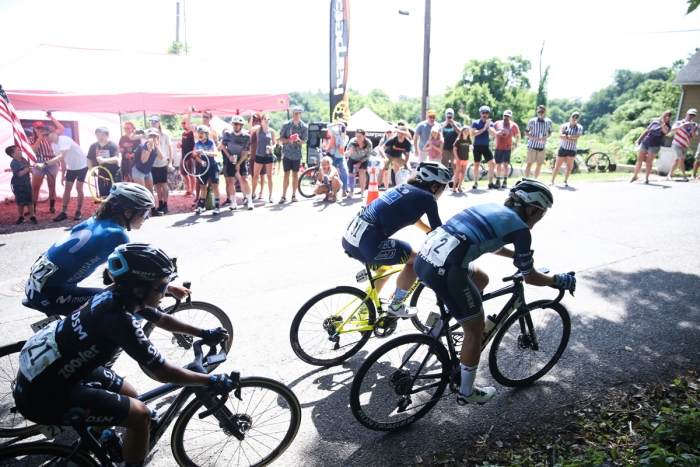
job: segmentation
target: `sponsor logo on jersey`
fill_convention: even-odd
[[[394,258],[396,251],[397,250],[386,250],[381,252],[373,259],[378,260],[383,260],[390,259]]]
[[[75,371],[81,367],[91,359],[95,357],[99,352],[96,345],[93,345],[90,350],[82,351],[78,352],[78,356],[72,359],[61,368],[58,372],[64,379],[68,379]]]
[[[56,299],[56,303],[60,304],[71,303],[79,303],[88,301],[90,297],[89,296],[75,297],[69,294],[68,296],[60,296]],[[50,302],[46,304],[46,305],[50,304]]]
[[[384,192],[384,193],[381,197],[382,200],[388,204],[392,204],[402,196],[402,193],[398,190],[391,190]]]
[[[83,247],[89,240],[94,232],[90,230],[85,229],[72,232],[57,241],[53,246],[54,248],[59,247],[73,240],[78,240],[78,242],[69,249],[69,253],[73,254]]]
[[[72,282],[79,282],[83,277],[90,267],[99,262],[101,262],[101,258],[98,256],[89,260],[85,263],[81,267],[74,275],[69,278],[67,282],[71,283]]]

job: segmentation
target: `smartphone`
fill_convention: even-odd
[[[47,111],[46,114],[47,118],[48,117],[52,116],[52,112],[51,111]]]

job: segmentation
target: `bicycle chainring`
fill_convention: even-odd
[[[397,327],[398,319],[394,317],[386,316],[378,318],[375,324],[373,331],[374,335],[379,338],[384,338],[390,336],[395,331]]]

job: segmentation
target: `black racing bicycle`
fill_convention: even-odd
[[[426,415],[441,399],[447,386],[454,395],[459,391],[461,383],[459,351],[463,337],[463,332],[452,332],[449,325],[444,325],[438,337],[422,334],[411,334],[398,337],[382,345],[369,355],[356,374],[351,387],[350,404],[353,416],[363,425],[371,430],[388,431],[408,426]],[[565,292],[561,290],[555,299],[525,303],[523,277],[518,273],[502,280],[513,284],[483,296],[483,302],[511,293],[510,298],[499,314],[490,317],[496,324],[483,338],[482,353],[493,340],[489,354],[489,368],[496,382],[509,387],[520,387],[528,385],[544,376],[558,361],[567,346],[571,329],[570,314],[560,302]],[[440,317],[447,324],[450,318],[438,297],[439,314],[433,312],[427,319],[426,326],[434,326]],[[447,347],[440,341],[441,336],[446,338]],[[549,273],[547,269],[539,269],[543,273]]]
[[[20,341],[0,347],[0,438],[33,436],[39,432],[39,426],[28,421],[16,410],[12,393],[15,387],[19,361],[19,354],[26,341]],[[222,326],[233,336],[233,328],[230,319],[223,310],[210,303],[193,301],[189,295],[183,303],[176,298],[174,304],[167,307],[161,311],[166,314],[175,315],[182,321],[194,326],[206,329],[211,329]],[[195,337],[165,331],[156,327],[153,323],[147,322],[143,327],[144,333],[160,351],[164,358],[175,365],[182,366],[191,360],[191,351]],[[36,332],[54,321],[63,319],[56,314],[31,325],[32,330]],[[28,300],[22,299],[23,305],[33,309]],[[230,340],[223,344],[226,352],[230,349]],[[183,284],[187,289],[191,287],[190,281]]]
[[[171,438],[172,453],[178,466],[263,466],[271,463],[285,452],[297,434],[301,419],[300,403],[294,393],[282,383],[264,377],[241,377],[235,370],[229,376],[236,384],[232,391],[217,394],[204,387],[188,387],[166,384],[139,396],[139,400],[145,403],[157,400],[170,402],[162,416],[152,419],[150,428],[149,453],[153,450],[174,420]],[[42,426],[42,432],[48,439],[71,427],[79,437],[70,445],[46,441],[14,444],[0,449],[0,465],[96,467],[100,465],[111,466],[122,461],[119,447],[100,445],[86,425],[81,424],[70,427]],[[185,367],[189,370],[206,374],[226,360],[226,351],[223,347],[217,352],[215,344],[203,360],[202,339],[192,343],[195,355],[194,361]],[[161,398],[176,391],[180,392],[173,398]],[[193,394],[195,399],[187,403]]]

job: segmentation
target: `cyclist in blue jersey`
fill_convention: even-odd
[[[442,226],[434,231],[422,245],[414,266],[418,278],[441,298],[452,316],[461,324],[464,334],[460,357],[462,373],[461,385],[457,401],[460,405],[489,402],[497,391],[492,387],[481,388],[473,386],[480,357],[484,323],[481,293],[488,283],[488,276],[473,265],[473,261],[485,253],[492,253],[512,259],[527,284],[539,286],[553,286],[568,290],[575,286],[575,277],[566,273],[548,276],[534,270],[530,231],[542,218],[553,203],[553,196],[545,184],[532,179],[523,179],[515,184],[504,204],[487,204],[470,207],[453,216]],[[434,336],[442,330],[442,322],[432,330]],[[512,243],[513,249],[505,248]]]
[[[155,309],[164,296],[170,281],[177,277],[176,269],[170,258],[159,249],[147,244],[130,243],[116,248],[109,256],[103,278],[108,287],[64,320],[52,322],[28,340],[20,354],[19,370],[13,394],[18,411],[28,420],[45,425],[67,425],[83,423],[93,426],[125,426],[122,454],[127,467],[142,466],[148,450],[151,410],[136,398],[138,394],[133,386],[104,366],[119,349],[123,348],[132,358],[147,369],[150,376],[159,381],[188,386],[207,386],[214,391],[232,388],[233,382],[225,375],[200,374],[168,363],[144,334],[138,319],[143,318],[164,330],[203,338],[206,343],[213,345],[230,338],[224,328],[205,330],[185,323],[173,316],[161,313]]]
[[[198,174],[199,184],[199,199],[198,206],[195,211],[196,214],[201,214],[205,209],[207,190],[208,186],[211,186],[214,192],[215,200],[215,208],[212,215],[220,215],[220,209],[219,174],[219,170],[216,158],[220,154],[216,151],[217,145],[214,140],[209,138],[210,130],[208,126],[204,125],[200,125],[197,129],[199,139],[195,144],[195,158],[199,164]]]
[[[397,288],[387,312],[395,316],[406,318],[412,315],[403,302],[416,278],[413,268],[413,264],[417,253],[407,242],[390,237],[403,228],[415,224],[427,233],[442,225],[438,212],[437,201],[444,191],[445,187],[452,184],[448,169],[441,164],[433,162],[421,162],[417,168],[416,175],[403,184],[386,191],[377,199],[361,210],[352,220],[346,229],[342,242],[343,247],[350,256],[364,263],[371,265],[374,269],[385,265],[406,264],[397,277]],[[422,222],[421,217],[425,214],[428,218],[429,226]]]
[[[149,210],[155,205],[152,193],[142,185],[126,182],[114,184],[108,197],[91,218],[79,224],[55,243],[35,261],[31,269],[25,288],[27,298],[34,308],[48,315],[67,315],[104,289],[78,286],[80,282],[94,272],[118,246],[130,242],[125,231],[139,229],[149,214]],[[179,298],[185,298],[187,289],[172,286],[169,291]]]

